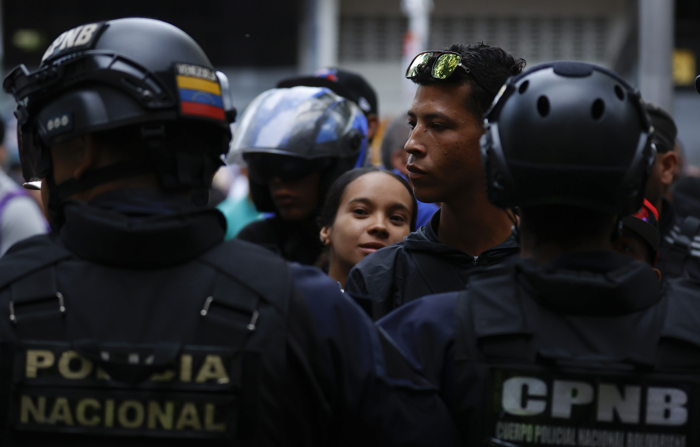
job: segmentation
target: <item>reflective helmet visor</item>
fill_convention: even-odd
[[[247,163],[250,180],[261,184],[269,182],[276,177],[285,182],[290,182],[302,179],[314,173],[323,171],[330,165],[331,160],[327,158],[320,158],[308,160],[302,158],[278,154],[256,153],[251,153],[244,156]]]

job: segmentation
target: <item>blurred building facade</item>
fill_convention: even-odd
[[[628,0],[588,0],[584,2],[576,0],[494,0],[487,2],[472,0],[433,0],[427,49],[441,49],[455,42],[468,43],[480,41],[501,47],[517,56],[525,58],[529,67],[545,61],[567,59],[592,62],[613,68],[620,57],[633,24]],[[388,114],[398,113],[407,106],[401,87],[404,68],[401,60],[403,39],[407,30],[408,20],[402,12],[399,1],[373,0],[338,0],[340,4],[338,58],[339,66],[364,73],[379,92],[381,108]]]
[[[230,76],[235,105],[241,110],[259,93],[274,86],[279,79],[333,65],[362,73],[378,91],[381,117],[388,118],[404,113],[410,102],[410,82],[402,78],[405,68],[404,51],[409,23],[404,2],[430,3],[426,49],[439,49],[455,42],[467,43],[480,41],[502,47],[517,56],[525,58],[529,66],[548,61],[565,59],[593,62],[613,69],[674,114],[691,161],[700,164],[700,127],[696,124],[700,109],[700,98],[690,86],[698,68],[697,56],[700,52],[700,2],[695,0],[491,0],[487,2],[472,0],[269,0],[263,2],[216,0],[198,0],[196,14],[191,2],[183,0],[129,0],[57,2],[53,0],[0,0],[2,7],[3,73],[18,63],[37,64],[46,46],[62,31],[85,22],[127,16],[142,16],[160,18],[181,27],[200,42],[215,64]],[[7,99],[2,97],[3,112],[7,114]]]

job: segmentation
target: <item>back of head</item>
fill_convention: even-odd
[[[487,128],[481,142],[489,200],[499,207],[567,206],[587,209],[602,213],[622,216],[632,214],[641,207],[646,183],[655,154],[650,140],[651,126],[638,93],[616,74],[595,65],[576,62],[556,62],[535,67],[508,82],[487,115]]]
[[[320,87],[294,87],[268,90],[257,97],[246,110],[241,118],[232,146],[230,157],[242,156],[248,164],[252,198],[258,210],[266,212],[274,212],[275,208],[269,193],[267,182],[276,177],[283,179],[298,179],[316,172],[321,172],[319,191],[321,197],[335,179],[344,172],[356,167],[364,166],[367,161],[367,119],[355,103],[337,95],[328,89]]]
[[[440,52],[430,57],[419,69],[415,77],[410,78],[419,85],[459,84],[466,83],[470,85],[472,93],[469,97],[467,108],[474,116],[481,118],[488,109],[497,93],[508,78],[520,74],[525,66],[525,60],[521,58],[516,58],[499,47],[495,47],[482,43],[465,45],[457,43],[442,51],[457,52],[461,57],[461,64],[469,70],[455,70],[447,79],[435,79],[431,74],[432,67]]]
[[[142,18],[126,18],[82,25],[61,34],[47,49],[37,70],[31,73],[24,65],[15,68],[4,81],[4,90],[16,98],[23,172],[26,182],[46,178],[52,188],[58,188],[51,196],[52,200],[105,182],[107,178],[127,177],[137,171],[155,171],[163,188],[177,190],[207,188],[215,171],[222,164],[221,157],[226,151],[231,137],[229,123],[236,114],[232,107],[225,75],[216,72],[206,55],[193,39],[177,27],[161,21]],[[52,185],[50,147],[88,134],[101,135],[103,141],[111,140],[110,136],[127,135],[131,137],[124,144],[138,148],[140,169],[111,167],[112,176],[88,175],[79,181],[68,181],[69,185]],[[193,147],[181,142],[182,135],[195,134],[202,143]]]
[[[649,116],[654,130],[652,137],[652,141],[656,147],[657,153],[665,153],[674,150],[675,143],[677,135],[677,128],[674,120],[668,112],[662,108],[650,102],[644,102],[645,109]]]
[[[381,149],[381,157],[383,166],[387,169],[392,169],[391,155],[398,150],[403,150],[404,147],[410,135],[410,128],[407,123],[407,119],[405,115],[402,115],[391,121],[387,126],[382,140]]]

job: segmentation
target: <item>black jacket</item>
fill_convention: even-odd
[[[468,445],[572,445],[652,445],[700,445],[700,393],[700,314],[698,285],[686,280],[659,282],[649,266],[613,252],[568,253],[543,266],[527,259],[485,270],[472,277],[468,290],[426,297],[402,307],[378,322],[408,357],[413,366],[440,389]],[[493,437],[502,442],[481,443]]]
[[[286,222],[278,216],[252,222],[241,229],[236,238],[260,245],[280,255],[286,260],[306,265],[316,265],[325,246],[320,242],[319,230],[307,221],[299,223],[295,222]]]
[[[700,281],[700,210],[698,199],[694,197],[688,197],[680,193],[676,199],[676,203],[672,203],[664,197],[659,223],[661,238],[658,254],[658,261],[656,266],[665,278],[687,278]],[[700,182],[697,178],[691,180]]]
[[[375,321],[399,306],[426,295],[461,290],[469,281],[469,277],[477,268],[497,264],[519,255],[519,245],[514,235],[509,236],[504,242],[487,250],[476,258],[460,250],[441,243],[437,236],[440,214],[439,209],[433,216],[429,224],[410,234],[400,242],[381,249],[360,261],[351,271],[347,280],[345,290],[360,301],[370,300],[369,304],[363,302],[363,308],[370,309],[370,314]]]
[[[451,444],[455,437],[448,414],[432,386],[412,372],[396,349],[379,333],[360,308],[341,293],[336,283],[314,268],[290,265],[265,249],[236,239],[223,243],[225,220],[216,209],[199,209],[181,199],[147,191],[119,191],[99,196],[87,205],[76,201],[65,206],[65,222],[59,234],[34,237],[16,244],[0,263],[0,445],[129,445],[133,446],[182,445],[436,445],[431,430],[439,433],[438,443]]]

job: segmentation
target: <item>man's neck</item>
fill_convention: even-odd
[[[88,202],[102,194],[118,190],[131,189],[140,189],[159,190],[161,189],[155,175],[150,173],[147,173],[136,176],[104,183],[79,192],[71,197],[77,199]]]
[[[513,222],[505,211],[490,204],[485,197],[474,198],[469,202],[462,201],[456,202],[446,202],[442,204],[438,232],[438,237],[443,244],[459,249],[472,256],[478,256],[485,251],[503,242],[508,238],[512,231]]]

